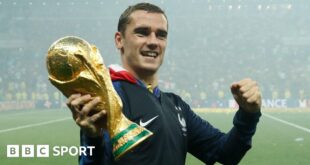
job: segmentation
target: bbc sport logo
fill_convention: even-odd
[[[71,156],[92,156],[93,154],[93,150],[96,148],[93,146],[86,146],[88,147],[82,146],[55,146],[51,147],[48,145],[20,145],[10,144],[12,145],[7,145],[7,157],[10,158],[19,158],[17,157],[30,158],[36,157],[41,158],[39,157],[46,158],[52,156],[56,157],[68,155]]]

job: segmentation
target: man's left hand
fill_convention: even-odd
[[[244,79],[238,82],[233,83],[231,86],[231,91],[233,95],[234,98],[238,104],[240,108],[247,112],[251,112],[252,113],[260,111],[261,107],[261,93],[258,86],[256,81],[253,81],[252,79],[246,78],[248,79]]]

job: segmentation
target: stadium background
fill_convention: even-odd
[[[223,120],[231,121],[232,113],[224,108],[236,109],[229,88],[230,84],[234,81],[247,77],[257,80],[261,88],[263,95],[264,112],[284,121],[302,126],[306,131],[300,130],[302,135],[291,135],[292,146],[288,148],[288,141],[283,141],[287,149],[295,149],[293,145],[304,146],[295,150],[299,152],[310,153],[305,146],[309,146],[309,116],[310,98],[309,94],[310,75],[310,2],[303,0],[209,0],[170,1],[166,0],[154,1],[148,1],[159,5],[165,10],[169,20],[169,38],[164,63],[160,71],[160,88],[165,91],[175,92],[183,97],[194,109],[198,109],[202,115],[214,122],[216,126],[227,130],[232,122],[218,122]],[[29,138],[28,144],[39,143],[40,139],[52,136],[47,133],[46,129],[40,130],[43,134],[28,133],[30,126],[12,132],[7,130],[25,125],[31,125],[70,116],[65,109],[64,103],[66,99],[48,82],[45,62],[45,58],[48,47],[58,38],[69,35],[77,35],[96,45],[99,49],[107,65],[116,63],[120,64],[119,55],[114,45],[114,35],[120,13],[129,5],[140,1],[102,0],[70,0],[66,1],[42,0],[0,0],[0,136],[0,162],[4,161],[8,164],[24,160],[6,159],[5,154],[5,145],[11,143],[25,143],[20,140]],[[69,129],[71,134],[67,141],[58,141],[54,143],[71,144],[69,138],[74,139],[72,144],[78,144],[78,130],[71,120],[67,120],[65,125],[68,129],[46,125],[48,129],[59,129],[55,135],[61,139],[68,136],[64,133]],[[260,135],[262,140],[269,138],[269,133],[276,133],[270,130],[258,132],[258,142]],[[288,134],[292,128],[296,133],[295,127],[283,125],[272,129],[282,130]],[[266,116],[262,120],[260,127],[271,129]],[[299,155],[302,161],[296,163],[306,164],[310,162],[309,158]],[[279,154],[279,160],[290,157]],[[254,146],[259,150],[266,153],[260,146]],[[265,160],[267,155],[262,155],[260,159]],[[253,158],[249,164],[256,164]],[[44,164],[53,160],[48,158]],[[210,112],[226,112],[216,114]],[[268,164],[268,159],[262,164]],[[45,143],[55,140],[49,139]],[[259,152],[254,148],[254,153]]]

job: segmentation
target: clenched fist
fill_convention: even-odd
[[[261,93],[258,86],[256,81],[251,80],[253,79],[246,78],[248,79],[244,79],[238,82],[233,83],[231,86],[231,91],[232,93],[234,98],[240,107],[247,112],[252,112],[252,113],[260,111],[261,105]]]

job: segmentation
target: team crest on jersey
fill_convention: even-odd
[[[187,136],[187,133],[186,122],[182,115],[182,110],[180,106],[175,106],[176,112],[177,110],[178,120],[181,126],[181,131],[182,129],[183,136]]]
[[[175,109],[178,111],[182,111],[181,107],[179,106],[175,106]]]

